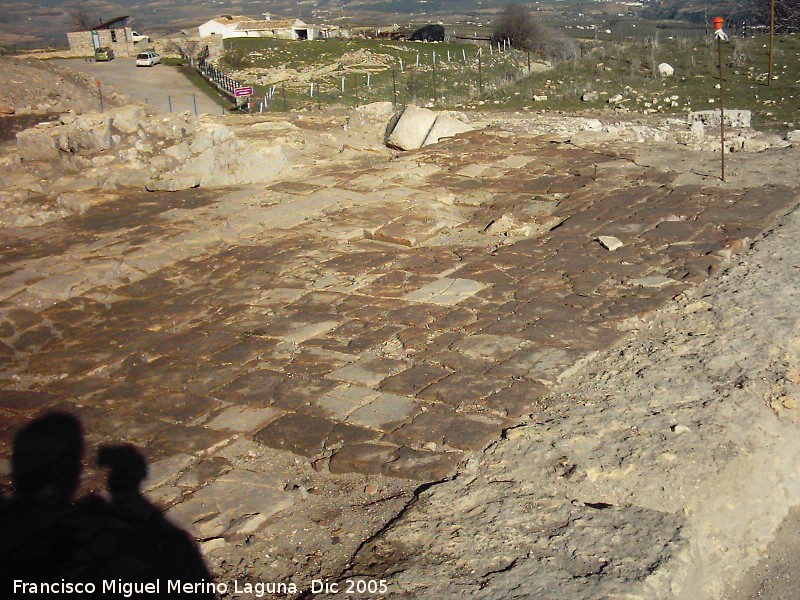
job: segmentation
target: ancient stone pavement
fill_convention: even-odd
[[[743,190],[675,184],[676,173],[640,167],[631,158],[489,129],[389,161],[367,161],[347,167],[325,166],[272,185],[242,190],[191,190],[168,195],[138,193],[55,224],[0,232],[0,454],[9,457],[14,432],[38,414],[51,409],[67,410],[82,419],[90,444],[123,440],[144,448],[152,469],[148,487],[177,521],[205,540],[252,532],[295,502],[291,492],[230,461],[226,448],[244,441],[267,457],[293,457],[321,472],[432,481],[447,477],[458,463],[495,440],[521,416],[541,409],[549,389],[670,299],[702,281],[798,203],[798,189],[773,186]],[[613,235],[624,245],[611,251],[596,239]],[[101,487],[101,474],[90,472],[85,489]]]

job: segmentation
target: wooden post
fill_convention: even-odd
[[[397,95],[396,74],[396,70],[394,66],[392,68],[392,77],[393,91],[392,102],[395,107],[397,104]]]
[[[481,97],[483,95],[483,91],[482,68],[482,62],[481,53],[479,49],[478,58],[478,64],[479,86],[479,93]]]
[[[432,57],[432,63],[433,67],[432,72],[432,84],[433,98],[434,104],[437,100],[436,73],[436,54],[434,50]]]

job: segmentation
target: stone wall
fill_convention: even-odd
[[[113,49],[116,56],[123,57],[134,57],[138,51],[131,38],[132,30],[128,27],[124,28],[97,30],[101,47],[108,47]],[[79,31],[77,32],[71,32],[67,34],[70,46],[70,50],[73,55],[82,56],[94,56],[94,48],[91,31]]]

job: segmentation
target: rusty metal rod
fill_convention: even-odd
[[[768,80],[767,85],[770,86],[771,84],[773,68],[773,52],[774,30],[774,8],[775,0],[771,0],[770,7],[770,34],[769,55],[768,76]]]
[[[722,41],[719,36],[717,39],[718,50],[719,70],[720,100],[720,128],[721,150],[721,180],[725,182],[725,141],[724,118],[724,99],[723,72],[721,46]]]

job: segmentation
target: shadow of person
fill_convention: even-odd
[[[69,522],[75,511],[73,500],[80,478],[83,449],[83,433],[79,422],[71,414],[51,413],[34,421],[19,431],[15,437],[11,458],[13,494],[4,504],[0,517],[0,576],[4,589],[11,578],[28,581],[53,581],[59,579],[76,543],[74,532]]]
[[[109,469],[107,485],[111,500],[107,507],[109,517],[132,528],[125,536],[122,556],[128,561],[129,565],[139,564],[139,572],[132,575],[139,581],[154,581],[179,580],[184,584],[200,584],[192,597],[213,598],[214,594],[210,592],[213,577],[207,568],[192,537],[184,531],[171,523],[142,494],[141,487],[148,474],[147,463],[139,451],[132,445],[107,445],[100,448],[98,454],[98,464]]]
[[[30,593],[31,589],[17,589],[15,581],[33,584],[75,582],[95,584],[97,593],[102,593],[104,582],[159,583],[162,591],[167,591],[168,580],[194,585],[192,597],[213,598],[213,580],[192,538],[185,532],[169,522],[140,492],[148,471],[146,461],[135,447],[128,445],[101,446],[97,462],[108,470],[107,486],[111,501],[92,494],[76,502],[74,498],[80,482],[84,444],[81,424],[74,416],[63,413],[51,413],[37,419],[18,432],[14,441],[11,464],[12,468],[13,495],[0,504],[0,590]]]

